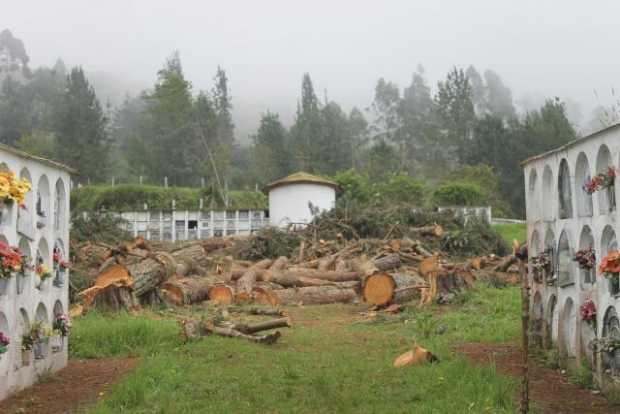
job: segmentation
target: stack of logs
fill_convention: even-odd
[[[140,305],[162,302],[179,306],[208,301],[220,304],[253,302],[275,306],[297,304],[308,305],[364,301],[370,305],[380,307],[403,302],[419,297],[422,303],[427,303],[446,293],[455,294],[473,284],[476,271],[489,264],[496,264],[499,259],[477,258],[465,262],[449,263],[441,254],[428,252],[419,241],[400,239],[384,241],[372,257],[363,254],[364,240],[354,241],[326,255],[308,260],[301,255],[294,259],[283,257],[252,262],[235,259],[224,254],[233,242],[229,239],[214,239],[190,243],[170,251],[156,251],[141,237],[116,247],[108,246],[102,254],[100,268],[94,286],[80,293],[86,309],[94,307],[115,310],[134,308]],[[433,225],[428,232],[441,235],[441,229]]]

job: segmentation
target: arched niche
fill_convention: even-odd
[[[50,216],[50,210],[51,198],[50,185],[47,177],[44,173],[39,179],[36,189],[36,206],[37,226],[40,227],[47,225],[47,220]]]
[[[593,213],[593,208],[592,195],[583,190],[583,186],[591,179],[590,166],[586,154],[582,152],[578,155],[575,172],[575,189],[577,205],[577,213],[579,217],[591,217]]]
[[[35,263],[34,263],[37,275],[35,282],[35,287],[40,290],[46,290],[49,285],[49,278],[41,279],[42,272],[52,272],[53,268],[51,264],[51,254],[50,249],[46,240],[43,236],[39,241],[36,254]],[[46,269],[41,269],[42,266]]]
[[[549,273],[545,275],[546,282],[551,283],[555,281],[557,276],[557,272],[556,270],[557,266],[556,251],[556,242],[555,235],[554,231],[550,228],[548,228],[545,233],[544,246],[544,252],[548,254],[551,262]]]
[[[61,239],[57,239],[54,244],[54,247],[52,253],[54,278],[53,283],[54,286],[59,288],[64,286],[66,269],[61,264],[66,261],[65,250],[64,245]]]
[[[601,246],[600,259],[601,259],[608,255],[610,252],[618,250],[618,244],[615,231],[612,226],[608,225],[603,229],[601,240]],[[607,284],[609,292],[613,295],[616,295],[620,293],[620,275],[615,275],[617,276],[611,278],[607,278]]]
[[[544,319],[544,310],[541,293],[538,290],[534,295],[532,306],[532,330],[535,342],[540,346],[542,343],[543,333],[545,320]]]
[[[12,278],[0,278],[0,297],[1,297],[8,294],[8,290],[10,282]],[[10,245],[8,240],[4,235],[0,234],[0,242],[3,243],[8,246]]]
[[[530,172],[528,184],[529,217],[533,219],[538,219],[540,216],[540,192],[538,188],[538,176],[537,172],[534,167]]]
[[[20,308],[19,313],[19,332],[21,335],[26,334],[30,331],[30,319],[28,313],[25,308]]]
[[[528,247],[530,262],[533,262],[535,257],[541,253],[540,240],[539,234],[537,230],[534,230],[531,235],[529,240]],[[543,272],[535,267],[532,263],[529,268],[531,277],[531,282],[541,283],[543,276]]]
[[[549,347],[558,340],[559,326],[559,313],[557,305],[557,298],[555,295],[551,295],[548,301],[545,314],[545,321],[547,326],[548,334],[547,336],[548,340],[547,347]]]
[[[14,207],[14,203],[3,203],[0,207],[0,223],[7,226],[11,226],[13,224],[12,222],[13,216],[12,212]],[[0,172],[4,173],[5,172],[12,172],[8,165],[3,161],[0,165]]]
[[[50,268],[50,250],[46,238],[41,236],[37,249],[36,265],[44,264]]]
[[[8,338],[10,342],[8,346],[9,348],[6,353],[1,356],[0,361],[0,377],[6,377],[9,365],[10,355],[10,348],[14,346],[15,338],[11,336],[11,328],[8,320],[5,314],[0,311],[0,331]]]
[[[606,310],[603,322],[602,336],[606,339],[620,339],[620,320],[616,310],[612,305]],[[620,350],[616,350],[613,354],[606,352],[602,352],[602,359],[604,371],[611,370],[611,374],[614,376],[620,375],[620,366],[616,362],[620,357]]]
[[[553,200],[554,195],[553,176],[552,170],[550,166],[546,165],[543,172],[543,197],[546,199]],[[548,202],[546,203],[541,203],[543,219],[546,221],[552,221],[554,218],[554,202]]]
[[[558,267],[558,281],[561,287],[567,285],[574,283],[573,260],[573,255],[568,234],[566,230],[561,233],[558,243],[557,253]]]
[[[17,293],[22,294],[29,281],[32,274],[33,259],[32,255],[32,251],[29,240],[25,237],[20,237],[18,247],[20,252],[22,256],[22,264],[23,270],[16,280]]]
[[[568,356],[573,356],[576,354],[575,349],[575,339],[576,317],[576,308],[572,298],[568,297],[566,300],[562,310],[561,321],[562,332],[561,345],[562,345],[561,349],[566,352]]]
[[[66,194],[65,185],[62,179],[60,178],[56,181],[55,190],[54,215],[54,228],[56,231],[60,231],[64,230],[67,212],[66,199]]]
[[[530,238],[530,243],[528,247],[529,250],[533,256],[540,254],[542,250],[541,251],[540,239],[539,234],[537,230],[534,230]]]
[[[577,265],[580,278],[580,282],[582,287],[589,287],[596,282],[596,266],[591,269],[585,269]],[[579,250],[584,250],[590,248],[594,249],[594,240],[592,232],[589,226],[584,225],[581,232],[579,242]]]
[[[562,159],[559,170],[557,187],[558,189],[559,219],[567,219],[573,217],[572,194],[570,175],[570,170],[566,159]]]
[[[594,366],[594,351],[593,344],[596,339],[597,333],[596,317],[593,321],[589,322],[582,320],[580,324],[580,348],[585,354],[590,366]],[[598,309],[597,305],[594,306]]]
[[[54,318],[64,314],[64,309],[61,301],[60,300],[56,300],[54,304],[53,311]]]
[[[35,201],[36,203],[34,192],[31,186],[31,190],[26,194],[24,202],[24,207],[18,209],[18,213],[17,217],[18,223],[18,231],[30,235],[32,232],[33,220],[33,216],[35,208]],[[20,170],[20,179],[24,179],[29,181],[32,186],[32,180],[31,175],[28,169],[25,167]]]
[[[615,185],[607,189],[604,189],[597,191],[597,198],[599,209],[599,214],[607,214],[615,210],[616,206],[615,188]],[[613,167],[612,157],[609,148],[604,144],[599,147],[596,162],[596,174],[606,173],[609,167]]]
[[[49,326],[50,320],[49,315],[46,306],[41,301],[36,308],[35,316],[35,320],[36,322],[40,322],[47,326],[48,324]]]

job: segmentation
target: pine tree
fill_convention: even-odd
[[[260,125],[256,134],[253,138],[254,144],[253,150],[254,156],[254,164],[255,174],[259,179],[262,184],[281,178],[291,172],[290,153],[288,149],[288,139],[286,130],[280,121],[279,115],[268,112],[261,117]]]
[[[291,135],[294,152],[294,156],[298,169],[310,172],[316,172],[318,167],[317,162],[322,153],[319,141],[321,133],[321,123],[318,99],[317,99],[309,73],[305,73],[302,82],[302,90],[301,103],[298,107],[295,123],[291,129]]]
[[[470,144],[475,118],[474,106],[472,102],[472,90],[466,75],[463,70],[454,68],[447,76],[446,80],[438,82],[438,91],[435,98],[437,112],[441,126],[444,131],[445,144],[448,149],[449,159],[462,161],[467,149]]]
[[[58,103],[55,117],[56,153],[59,160],[78,170],[78,176],[81,181],[89,179],[96,182],[107,179],[109,156],[109,141],[106,129],[108,121],[92,87],[86,78],[82,68],[77,67],[72,69],[67,78],[67,83],[65,92]]]

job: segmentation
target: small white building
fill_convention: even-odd
[[[616,351],[615,358],[602,352],[594,352],[596,340],[620,338],[620,287],[619,274],[606,279],[598,270],[601,261],[609,252],[618,250],[618,235],[620,231],[620,217],[616,202],[620,197],[616,177],[615,184],[590,194],[584,190],[584,184],[599,174],[606,173],[610,167],[620,172],[620,125],[615,125],[523,162],[526,197],[529,257],[530,261],[544,253],[551,261],[549,269],[536,278],[531,266],[531,306],[535,333],[547,347],[556,347],[567,362],[580,363],[586,360],[595,373],[595,381],[604,388],[620,379],[620,350]],[[595,252],[596,266],[589,270],[580,267],[573,259],[577,251],[590,248]],[[580,317],[580,306],[591,299],[596,306],[596,319],[589,324]]]
[[[71,169],[59,163],[33,156],[10,147],[0,145],[0,172],[12,171],[17,177],[28,179],[33,186],[26,196],[24,209],[14,203],[6,204],[0,209],[0,241],[17,248],[33,266],[22,275],[14,273],[10,279],[3,279],[0,284],[0,331],[11,340],[7,351],[0,355],[0,400],[10,394],[36,382],[38,375],[65,367],[68,359],[68,342],[67,337],[60,346],[47,345],[36,355],[25,353],[29,361],[22,357],[22,335],[30,332],[31,324],[38,320],[50,328],[56,315],[68,313],[69,270],[60,270],[61,266],[54,266],[55,259],[68,261],[69,237],[69,191]],[[34,270],[36,263],[42,264],[52,271],[52,277],[39,284],[39,279]]]
[[[271,183],[262,190],[268,195],[269,203],[269,221],[271,226],[283,228],[291,226],[302,226],[309,223],[313,217],[313,209],[320,211],[330,210],[335,207],[336,193],[340,190],[338,184],[320,177],[302,172],[298,172]]]

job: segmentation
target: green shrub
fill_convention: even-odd
[[[349,169],[349,170],[337,173],[332,179],[342,188],[342,198],[348,201],[354,201],[362,203],[368,202],[373,195],[372,186],[369,179],[366,175],[357,173],[354,169]]]
[[[378,188],[380,196],[383,201],[408,203],[414,205],[422,205],[424,201],[425,189],[424,184],[403,173],[389,175],[387,182],[380,184]]]
[[[471,206],[483,204],[487,202],[488,198],[485,192],[476,184],[464,182],[459,182],[455,183],[450,183],[439,186],[433,193],[433,200],[438,204],[449,206]]]
[[[71,194],[71,203],[74,211],[92,211],[104,209],[118,212],[143,210],[146,203],[150,210],[170,210],[174,199],[176,209],[185,210],[198,209],[203,198],[203,208],[224,208],[224,203],[220,196],[211,190],[179,187],[162,187],[146,185],[124,184],[115,186],[88,186],[73,190]],[[267,208],[267,200],[264,194],[254,191],[232,191],[228,193],[229,203],[227,209],[233,210],[240,209],[262,210]]]

